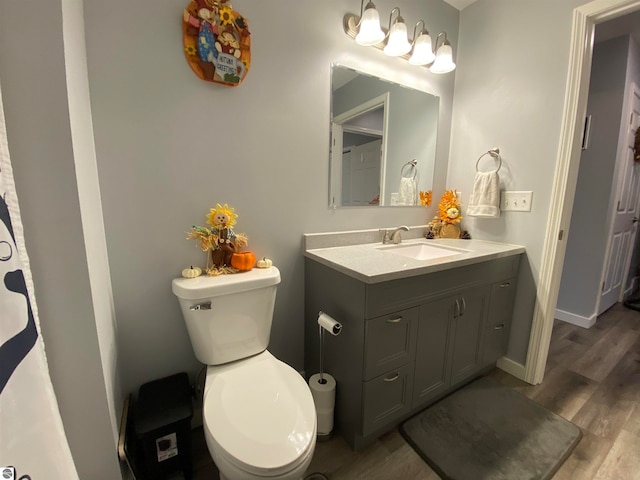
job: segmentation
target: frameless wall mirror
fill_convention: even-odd
[[[338,207],[357,206],[403,206],[419,204],[419,191],[430,191],[433,185],[438,119],[439,97],[394,83],[340,65],[332,65],[330,173],[330,190],[329,205]]]

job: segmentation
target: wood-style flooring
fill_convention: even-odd
[[[521,393],[576,424],[582,429],[584,435],[580,443],[553,478],[553,480],[640,480],[640,313],[618,304],[599,317],[595,325],[589,330],[558,321],[554,325],[545,378],[541,385],[532,386],[496,369],[489,373],[491,377]],[[365,449],[354,453],[341,437],[336,435],[329,441],[317,443],[315,454],[308,473],[321,472],[331,480],[439,480],[438,476],[408,445],[397,430],[393,430]],[[201,428],[194,430],[194,480],[219,480],[218,471],[209,456]]]

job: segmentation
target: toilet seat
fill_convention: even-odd
[[[242,470],[260,476],[274,476],[291,470],[305,461],[315,444],[316,428],[316,414],[312,396],[304,379],[291,367],[272,356],[267,350],[259,355],[225,365],[208,367],[205,388],[203,411],[204,424],[211,439],[218,448],[218,453]]]

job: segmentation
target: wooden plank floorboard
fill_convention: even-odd
[[[622,430],[619,434],[616,440],[594,478],[594,480],[629,479],[640,478],[640,437]]]
[[[552,480],[592,480],[609,452],[614,442],[609,439],[605,439],[592,434],[587,431],[583,431],[583,437],[570,456],[555,474]],[[610,479],[613,480],[636,480],[632,478],[627,479]]]
[[[585,405],[597,389],[598,385],[588,378],[567,369],[557,369],[549,375],[545,377],[545,381],[541,384],[541,388],[530,398],[548,409],[567,419],[571,420]]]
[[[580,426],[584,436],[574,451],[554,476],[552,480],[640,480],[640,313],[617,304],[598,318],[595,325],[588,330],[555,320],[544,382],[537,386],[530,385],[498,369],[491,371],[488,375],[505,385],[521,393]],[[328,441],[317,443],[314,457],[308,472],[322,472],[331,480],[439,480],[438,476],[411,448],[396,429],[384,435],[371,445],[357,452],[352,451],[338,434]],[[194,445],[194,480],[219,480],[218,471],[209,457],[201,428],[193,431]]]
[[[609,374],[639,337],[640,332],[633,330],[634,323],[627,321],[626,317],[618,315],[620,321],[613,327],[606,332],[592,347],[588,349],[580,359],[572,365],[571,370],[593,380],[600,382],[606,379]]]

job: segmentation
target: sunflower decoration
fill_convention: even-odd
[[[430,206],[432,202],[432,190],[427,190],[429,191],[420,191],[419,193],[419,197],[420,205],[425,206]]]
[[[442,222],[450,224],[459,223],[463,217],[460,215],[461,211],[461,207],[456,190],[446,190],[440,200],[438,207],[439,216]]]
[[[255,263],[255,256],[250,252],[244,252],[240,254],[239,250],[245,247],[249,241],[245,234],[236,234],[232,227],[236,224],[237,215],[234,210],[226,204],[216,204],[215,208],[210,209],[207,218],[208,227],[195,225],[187,235],[187,239],[196,241],[201,250],[209,252],[206,271],[209,275],[217,275],[229,273],[235,273],[239,271],[251,269]],[[253,255],[253,264],[247,266],[247,259]]]
[[[221,8],[220,6],[218,13],[220,21],[223,25],[230,25],[234,23],[234,17],[232,9],[228,6],[222,6]]]

